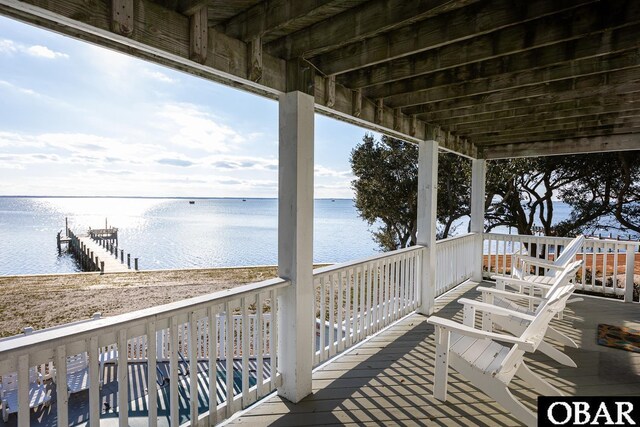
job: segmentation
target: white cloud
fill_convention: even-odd
[[[222,123],[220,119],[193,104],[182,103],[165,104],[157,114],[161,121],[158,125],[168,130],[173,130],[173,135],[169,138],[170,142],[176,146],[187,147],[213,153],[229,152],[236,146],[246,141],[246,137],[232,128]]]
[[[3,54],[11,54],[17,52],[18,50],[16,43],[11,40],[5,39],[0,39],[0,53]]]
[[[38,98],[42,96],[42,95],[35,91],[30,89],[24,88],[21,87],[9,82],[4,80],[0,80],[0,87],[4,87],[4,88],[18,92],[22,94],[31,96],[36,97]]]
[[[32,56],[49,59],[53,59],[60,58],[68,59],[69,55],[59,52],[54,51],[44,46],[38,45],[34,45],[26,48],[26,53]]]
[[[0,54],[10,54],[21,53],[36,57],[48,59],[55,59],[59,58],[68,59],[69,55],[65,53],[55,51],[45,46],[39,45],[33,45],[29,46],[24,44],[18,43],[8,39],[0,39]]]
[[[143,75],[144,75],[152,79],[163,83],[167,83],[172,84],[177,82],[177,80],[172,78],[165,74],[161,72],[157,71],[153,71],[146,69],[143,70]]]
[[[323,165],[316,165],[314,168],[314,172],[316,176],[323,177],[331,177],[338,178],[353,177],[352,172],[349,170],[342,171],[322,166]]]

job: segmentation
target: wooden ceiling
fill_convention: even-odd
[[[617,150],[640,149],[640,1],[634,0],[367,0],[0,0],[0,13],[230,85],[275,98],[284,91],[301,90],[315,96],[318,112],[411,141],[436,138],[444,148],[470,157],[493,158]]]

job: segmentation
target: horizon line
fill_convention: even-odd
[[[197,196],[193,197],[185,196],[90,196],[82,195],[66,196],[24,195],[0,195],[0,198],[108,198],[113,199],[117,198],[126,199],[164,199],[197,200],[224,199],[237,199],[242,200],[246,199],[261,200],[277,200],[279,197],[259,197],[241,196],[235,197],[213,196]],[[314,200],[353,200],[352,198],[336,197],[323,197],[315,198],[314,196]]]

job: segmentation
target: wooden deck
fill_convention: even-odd
[[[295,406],[276,396],[258,404],[230,423],[257,426],[267,425],[278,426],[367,424],[374,425],[492,425],[509,426],[521,424],[487,396],[469,384],[454,371],[450,371],[449,400],[445,404],[432,398],[434,359],[434,331],[423,316],[414,313],[363,344],[329,363],[314,373],[313,394]],[[584,301],[573,304],[567,309],[563,320],[553,319],[554,326],[567,333],[579,343],[581,349],[565,348],[566,352],[576,361],[578,368],[565,367],[542,355],[535,354],[528,358],[528,365],[566,393],[572,395],[640,395],[640,354],[596,345],[596,330],[599,323],[640,328],[640,305],[588,297]],[[436,315],[461,320],[461,305],[456,302],[460,297],[478,298],[474,283],[459,287],[437,300]],[[535,410],[535,398],[517,378],[513,383],[514,393],[529,404]]]

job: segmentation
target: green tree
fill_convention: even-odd
[[[356,179],[352,183],[355,193],[355,204],[361,217],[371,225],[380,222],[380,226],[374,233],[374,239],[383,250],[390,250],[415,245],[417,241],[417,229],[418,149],[416,145],[384,136],[378,142],[371,134],[366,134],[361,143],[352,150],[350,161]],[[469,213],[471,162],[454,154],[442,152],[439,156],[438,196],[437,218],[439,223],[439,238],[446,238],[454,229],[455,221]]]

